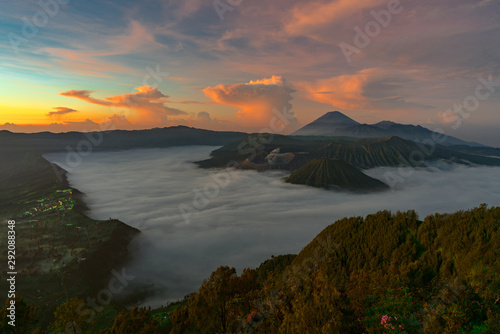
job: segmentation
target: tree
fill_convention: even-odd
[[[172,326],[171,334],[178,334],[187,333],[192,326],[193,325],[189,322],[189,318],[188,305],[182,304],[173,311],[171,316]]]
[[[224,333],[228,332],[232,322],[230,318],[231,312],[231,301],[235,294],[238,280],[235,268],[230,268],[226,266],[221,266],[211,274],[209,279],[204,281],[197,294],[193,295],[188,302],[190,322],[195,325],[196,328],[204,333]]]
[[[123,311],[118,314],[110,331],[109,329],[108,329],[101,332],[101,334],[155,334],[160,333],[160,327],[157,321],[151,318],[149,310],[144,308],[139,308],[136,306],[130,311]]]
[[[54,313],[55,320],[49,327],[50,330],[56,333],[69,333],[73,334],[84,333],[95,330],[96,326],[93,320],[94,315],[90,311],[85,309],[85,302],[77,297],[67,300],[57,307]]]
[[[280,332],[289,333],[342,333],[347,331],[342,326],[341,295],[321,269],[314,271],[294,293],[292,304],[292,312],[285,314],[283,322],[280,328]]]

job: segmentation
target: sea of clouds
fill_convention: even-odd
[[[101,220],[115,218],[143,231],[129,246],[135,258],[126,267],[126,273],[136,276],[127,291],[131,292],[134,288],[147,286],[155,293],[141,305],[157,306],[170,301],[180,299],[197,288],[220,265],[234,266],[239,272],[245,267],[255,267],[273,255],[298,253],[325,227],[346,216],[362,216],[386,209],[393,211],[415,209],[423,219],[427,214],[452,212],[486,203],[492,206],[500,205],[500,167],[469,167],[458,165],[447,165],[417,169],[393,190],[380,193],[362,194],[328,191],[305,186],[287,184],[282,181],[283,173],[278,171],[261,173],[250,171],[232,171],[229,180],[225,179],[217,192],[212,186],[211,198],[198,213],[190,215],[188,220],[181,213],[180,206],[194,208],[193,200],[198,192],[203,192],[206,185],[214,183],[214,175],[228,175],[222,171],[201,169],[191,162],[206,159],[215,147],[192,146],[161,149],[148,149],[93,153],[84,159],[78,167],[72,168],[69,177],[70,184],[86,194],[85,200],[90,209],[89,216]],[[376,168],[365,173],[384,181],[387,173],[397,173],[396,168]],[[66,154],[45,154],[46,159],[66,168]]]

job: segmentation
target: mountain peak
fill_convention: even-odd
[[[332,112],[328,112],[319,118],[315,121],[313,123],[320,121],[323,122],[335,123],[344,126],[357,125],[361,124],[342,113],[338,111],[330,111]]]
[[[371,125],[378,128],[387,129],[391,127],[392,126],[397,125],[397,123],[391,121],[385,120]]]
[[[360,125],[359,123],[338,111],[333,111],[327,113],[292,134],[295,135],[316,135],[326,133],[333,133],[336,129]]]

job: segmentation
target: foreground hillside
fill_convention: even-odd
[[[476,209],[449,214],[430,215],[421,221],[413,211],[392,213],[384,211],[365,217],[345,218],[327,227],[295,257],[276,257],[255,270],[246,270],[238,277],[233,268],[220,267],[205,281],[198,291],[185,300],[173,313],[173,333],[422,333],[500,333],[500,208],[482,206]],[[288,266],[282,265],[293,260]]]
[[[327,227],[297,255],[276,256],[266,261],[256,269],[245,269],[239,277],[234,269],[222,265],[206,279],[198,290],[181,301],[155,310],[135,308],[115,315],[105,311],[106,318],[89,318],[89,314],[77,311],[84,299],[72,298],[60,303],[49,327],[39,328],[35,333],[59,333],[69,322],[75,330],[68,332],[109,334],[126,333],[394,333],[500,333],[500,207],[488,208],[484,205],[475,209],[448,214],[434,214],[420,221],[414,211],[392,213],[385,211],[363,217],[344,218]],[[23,306],[20,320],[31,326],[38,324],[34,304],[18,302]],[[0,313],[4,318],[6,308],[0,309]],[[0,323],[0,328],[6,328],[6,323]],[[13,333],[31,333],[27,330]]]

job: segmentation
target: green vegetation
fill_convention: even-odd
[[[297,255],[276,256],[266,261],[257,269],[245,269],[239,277],[233,267],[221,266],[206,279],[198,290],[180,302],[154,310],[135,308],[129,311],[115,311],[88,321],[75,311],[82,300],[75,298],[60,302],[49,327],[56,332],[69,324],[87,333],[309,333],[500,333],[500,207],[487,208],[483,205],[475,209],[448,214],[435,214],[420,220],[414,211],[392,213],[385,211],[363,217],[344,218],[327,227]],[[24,303],[21,309],[26,328],[38,324],[34,305]],[[33,333],[51,333],[43,327]]]
[[[367,191],[372,190],[381,190],[389,188],[384,183],[368,176],[344,161],[332,159],[314,159],[296,171],[286,178],[286,182],[296,184],[300,184],[329,189],[334,189],[363,190]]]
[[[70,299],[58,306],[50,328],[56,329],[69,324],[78,324],[83,333],[329,333],[500,333],[500,208],[482,206],[475,209],[448,214],[434,214],[420,221],[414,211],[392,213],[385,211],[363,217],[344,218],[326,228],[296,256],[292,255],[278,256],[266,261],[257,269],[245,269],[239,277],[233,267],[221,266],[206,279],[198,290],[180,302],[155,310],[135,308],[129,311],[122,311],[104,324],[99,318],[92,322],[82,321],[81,316],[73,311],[80,300]],[[34,322],[34,307],[23,303],[21,315],[28,324]]]

